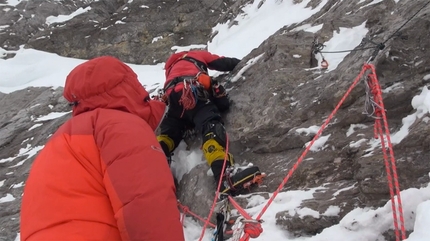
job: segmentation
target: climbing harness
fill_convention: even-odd
[[[183,87],[182,94],[179,100],[179,104],[183,106],[183,111],[181,116],[184,114],[185,110],[189,110],[194,108],[196,106],[197,94],[197,81],[194,79],[184,79],[183,82]]]
[[[179,103],[183,108],[181,116],[182,117],[186,110],[192,110],[196,105],[198,100],[206,101],[209,97],[208,91],[211,87],[211,77],[207,73],[207,69],[206,65],[202,62],[195,59],[187,56],[185,53],[183,56],[174,61],[170,67],[167,71],[167,76],[175,64],[180,61],[183,60],[193,63],[197,67],[199,71],[195,76],[180,76],[175,78],[168,83],[163,90],[163,94],[161,99],[167,99],[173,89],[179,84],[183,85],[182,94],[179,100]],[[165,102],[168,103],[168,101]]]

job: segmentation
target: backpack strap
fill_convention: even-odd
[[[187,56],[187,54],[184,54],[184,55],[176,60],[175,61],[169,68],[167,72],[167,75],[169,75],[171,70],[175,64],[181,60],[185,60],[192,63],[202,72],[206,74],[208,73],[208,69],[206,64],[203,62],[191,57]]]
[[[188,55],[186,54],[183,55],[183,56],[177,59],[172,63],[167,71],[167,75],[165,76],[168,76],[170,74],[171,70],[176,63],[183,59]]]
[[[205,88],[210,88],[208,87],[210,84],[211,80],[208,74],[208,70],[207,65],[203,62],[191,57],[187,56],[187,54],[184,54],[183,56],[175,60],[172,64],[167,71],[167,75],[169,75],[171,70],[176,63],[182,60],[185,60],[194,64],[199,70],[199,75],[202,74],[203,74],[209,77],[209,83],[207,83],[208,81],[206,80]],[[170,88],[175,86],[175,85],[183,80],[183,78],[179,77],[175,77],[177,78],[172,79],[169,84],[165,87],[164,88],[165,91]],[[198,76],[195,76],[195,78],[198,78]]]
[[[202,72],[206,74],[208,73],[208,69],[206,64],[196,59],[185,55],[185,56],[182,57],[182,60],[187,60],[185,61],[191,62]]]

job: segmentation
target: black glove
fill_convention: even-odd
[[[212,88],[213,90],[213,95],[215,98],[219,98],[223,97],[227,95],[227,93],[223,85],[215,84],[215,86],[214,84]]]

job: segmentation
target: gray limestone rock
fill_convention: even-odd
[[[50,136],[71,114],[67,114],[59,118],[48,120],[38,120],[39,117],[47,115],[52,112],[61,112],[65,113],[70,112],[70,108],[62,96],[62,88],[54,89],[43,87],[45,88],[28,88],[5,95],[0,100],[0,111],[1,115],[0,122],[0,183],[3,182],[0,186],[0,197],[12,196],[14,200],[8,202],[0,203],[0,240],[14,240],[16,235],[19,231],[19,222],[20,202],[24,185],[33,161],[38,151],[43,147]],[[32,148],[34,152],[30,151]]]

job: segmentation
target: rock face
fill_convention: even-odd
[[[52,133],[71,116],[68,104],[62,96],[63,89],[59,88],[55,90],[48,88],[28,88],[0,97],[0,127],[0,198],[10,197],[13,201],[0,203],[0,240],[14,240],[19,230],[19,222],[20,202],[24,186],[33,160],[37,153],[44,145]],[[52,119],[38,119],[42,116],[46,116],[51,113],[63,113],[63,117]]]
[[[233,104],[225,119],[230,141],[230,148],[239,164],[254,163],[269,175],[259,191],[271,193],[276,189],[315,135],[299,128],[320,127],[331,113],[373,52],[375,48],[350,52],[334,71],[325,71],[314,67],[315,57],[311,53],[312,43],[317,37],[321,43],[330,40],[336,30],[358,26],[364,23],[373,42],[381,43],[387,40],[386,46],[373,61],[383,93],[383,98],[391,134],[398,132],[402,126],[402,119],[416,112],[411,105],[412,98],[420,93],[429,82],[423,77],[430,74],[430,40],[428,17],[430,6],[425,8],[396,34],[389,38],[410,16],[425,4],[420,1],[410,0],[395,1],[389,0],[369,5],[370,1],[329,1],[312,0],[307,4],[311,9],[325,2],[321,10],[303,22],[282,28],[246,56],[234,72],[225,78]],[[234,19],[249,1],[122,1],[23,1],[14,8],[0,5],[0,26],[10,25],[0,31],[0,47],[15,50],[20,44],[66,56],[86,59],[105,54],[114,55],[129,63],[150,64],[164,61],[174,46],[185,46],[198,43],[206,44],[215,34],[210,31],[216,23]],[[336,223],[354,207],[380,207],[390,198],[381,146],[372,147],[375,120],[363,113],[366,101],[366,88],[362,80],[348,96],[322,135],[329,139],[319,150],[309,152],[282,190],[299,190],[324,186],[324,190],[315,191],[313,198],[302,203],[301,208],[308,208],[319,213],[318,217],[281,212],[277,214],[277,224],[297,235],[313,235]],[[0,240],[13,240],[19,229],[20,196],[35,153],[20,151],[43,146],[50,134],[70,116],[66,115],[56,119],[40,121],[36,117],[53,112],[67,112],[69,108],[61,95],[62,89],[32,88],[8,94],[0,94],[0,184],[0,199],[10,193],[16,200],[0,204]],[[400,188],[421,187],[429,182],[430,134],[429,117],[427,113],[418,116],[408,130],[409,134],[394,146]],[[182,203],[201,216],[206,216],[213,199],[215,184],[207,174],[208,167],[202,163],[182,178],[178,194]],[[47,24],[47,16],[72,13],[80,8],[88,11],[67,22]],[[298,29],[306,24],[322,25],[320,30],[314,33]],[[330,206],[339,206],[340,210],[336,216],[323,215]],[[252,59],[255,63],[239,76],[238,73]],[[360,48],[373,46],[364,42]],[[34,124],[42,124],[28,131]],[[331,53],[323,53],[327,58]]]
[[[88,0],[73,1],[61,0],[59,1],[23,1],[11,11],[11,7],[4,7],[0,19],[0,26],[5,26],[0,37],[0,45],[10,49],[16,49],[21,45],[40,50],[56,53],[63,56],[86,59],[104,55],[111,55],[119,58],[128,63],[149,64],[164,62],[175,46],[186,46],[192,44],[206,44],[208,37],[220,14],[225,11],[232,1],[213,0],[193,1],[186,4],[175,0],[161,1],[163,2],[138,0],[131,1],[113,0],[100,1]],[[51,22],[50,16],[68,15],[82,12],[86,14],[80,14],[66,22]]]

